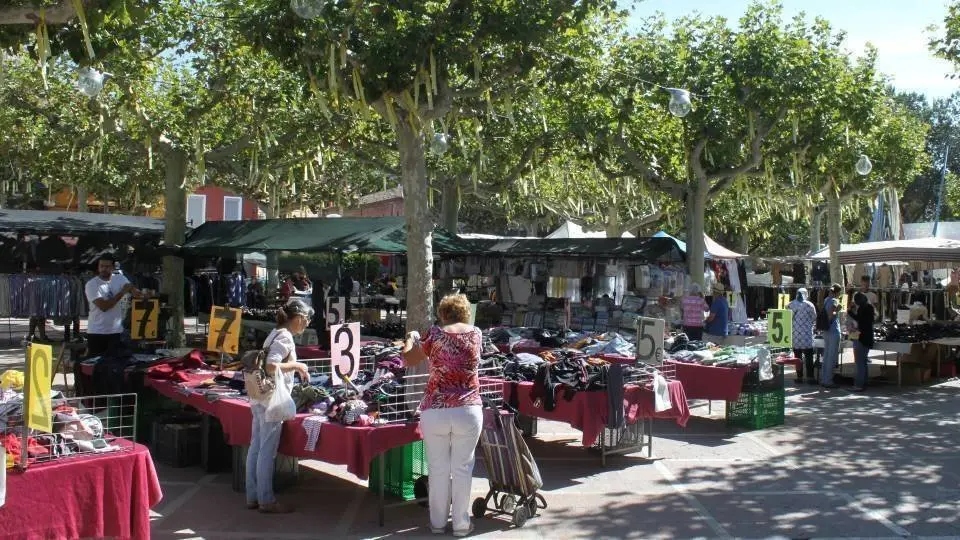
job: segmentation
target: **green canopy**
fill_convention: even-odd
[[[19,232],[31,234],[77,236],[95,234],[159,237],[164,234],[164,220],[147,217],[79,212],[69,212],[38,210],[17,210],[1,209],[0,214],[0,231]]]
[[[406,234],[405,219],[396,217],[374,218],[310,218],[207,222],[191,232],[183,249],[201,255],[276,251],[307,252],[358,252],[376,254],[406,254]],[[433,235],[433,250],[438,253],[463,254],[475,252],[470,242],[458,238],[438,228]]]

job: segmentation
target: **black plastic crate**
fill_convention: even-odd
[[[176,468],[195,466],[201,464],[201,448],[202,426],[200,420],[173,419],[169,420],[156,420],[153,425],[151,453],[154,459],[158,462]]]
[[[747,374],[743,379],[742,392],[767,392],[785,389],[784,372],[784,366],[779,364],[773,363],[772,368],[774,376],[771,380],[759,381],[759,367],[756,367]]]

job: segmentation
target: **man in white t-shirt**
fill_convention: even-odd
[[[100,356],[117,347],[121,342],[123,330],[120,302],[128,293],[140,298],[141,294],[123,275],[114,274],[116,266],[114,257],[106,252],[99,257],[97,265],[98,275],[87,282],[85,286],[85,294],[89,304],[87,339],[89,357]]]

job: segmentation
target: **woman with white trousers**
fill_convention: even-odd
[[[437,310],[441,326],[434,326],[422,341],[413,333],[408,334],[403,353],[407,365],[416,365],[426,359],[429,363],[429,377],[421,404],[421,430],[425,443],[429,472],[429,500],[431,531],[436,534],[444,533],[452,510],[453,535],[459,537],[467,536],[474,530],[469,515],[472,478],[476,448],[481,430],[483,418],[479,388],[478,365],[482,348],[482,336],[480,330],[470,324],[470,303],[464,295],[449,295],[442,299]]]

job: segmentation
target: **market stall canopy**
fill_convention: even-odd
[[[704,256],[709,259],[737,259],[746,258],[747,255],[737,253],[722,246],[704,233],[704,245],[705,247]],[[665,232],[661,231],[654,235],[654,237],[667,238],[673,239],[684,253],[686,253],[686,244]]]
[[[578,258],[585,257],[635,260],[647,262],[680,262],[685,260],[684,253],[673,238],[583,238],[560,239],[542,238],[544,239],[476,240],[471,248],[485,253],[518,258],[531,257]]]
[[[354,218],[344,217],[335,219],[309,218],[206,222],[191,233],[184,247],[185,251],[207,255],[278,251],[309,252],[359,252],[375,254],[406,254],[406,228],[404,218],[391,217],[377,218]],[[433,251],[442,254],[464,254],[475,253],[471,242],[460,239],[438,228],[433,235]]]
[[[839,253],[839,260],[840,264],[910,262],[960,262],[960,241],[933,237],[918,239],[869,242],[854,244],[842,244]],[[829,260],[830,256],[829,246],[809,256],[815,260]]]
[[[134,236],[146,236],[161,237],[164,231],[164,220],[147,217],[79,212],[65,212],[38,210],[12,210],[2,209],[0,213],[0,231],[15,232],[43,235],[62,235],[77,236],[93,234],[120,234]]]
[[[567,220],[557,229],[545,237],[549,239],[590,238],[607,238],[606,231],[585,231],[582,226]],[[634,238],[635,236],[628,232],[624,232],[621,238]]]

